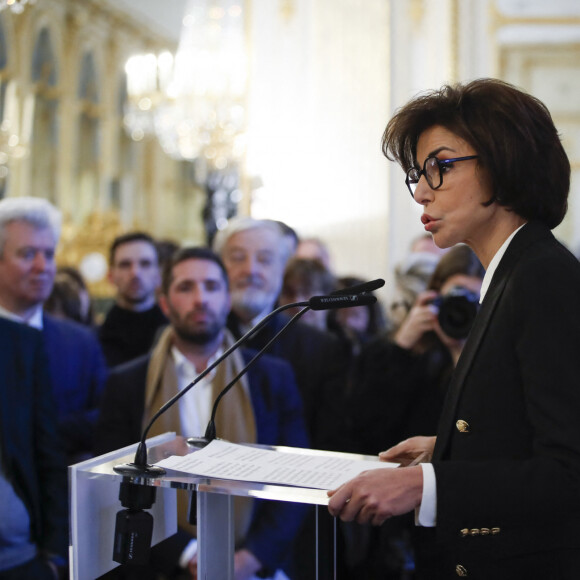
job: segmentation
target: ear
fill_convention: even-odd
[[[167,299],[167,296],[163,293],[159,293],[158,298],[158,302],[161,309],[164,315],[168,318],[169,318],[169,307]]]

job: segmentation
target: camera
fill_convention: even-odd
[[[463,339],[467,337],[479,308],[479,295],[462,287],[454,287],[446,294],[437,298],[433,301],[433,305],[438,308],[438,320],[442,330],[450,337],[456,339]]]

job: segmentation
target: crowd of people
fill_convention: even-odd
[[[236,217],[217,233],[211,247],[186,247],[134,230],[116,238],[109,249],[109,280],[115,289],[114,303],[102,320],[97,320],[87,284],[74,266],[56,267],[61,211],[42,198],[16,197],[0,201],[0,580],[67,577],[67,465],[137,442],[144,425],[161,406],[278,307],[361,284],[362,280],[348,272],[336,274],[331,253],[320,239],[302,239],[288,224],[266,219]],[[394,470],[413,490],[428,477],[437,478],[437,520],[445,523],[447,466],[455,456],[468,460],[462,439],[443,446],[433,438],[447,409],[450,386],[464,367],[463,352],[479,315],[481,294],[497,292],[486,278],[494,253],[519,228],[529,237],[546,239],[562,211],[537,197],[527,206],[516,197],[483,137],[471,133],[480,121],[475,117],[467,122],[468,91],[500,95],[515,110],[529,97],[503,83],[448,89],[448,95],[413,102],[386,128],[385,149],[407,169],[407,186],[418,203],[430,208],[441,195],[441,211],[453,214],[453,196],[442,198],[458,171],[471,171],[487,198],[466,181],[468,212],[460,209],[447,234],[442,216],[423,219],[429,233],[416,239],[403,262],[396,267],[397,291],[392,303],[306,313],[282,334],[278,333],[301,308],[278,313],[252,333],[242,348],[235,352],[155,423],[150,436],[174,430],[184,436],[203,436],[215,397],[261,348],[267,351],[226,395],[216,417],[217,436],[233,442],[326,449],[376,455],[406,464],[421,453],[440,462]],[[424,518],[422,497],[396,496],[404,509],[379,493],[379,481],[364,476],[331,492],[329,512],[280,502],[236,498],[234,567],[236,579],[434,579],[433,570],[447,570],[447,545],[440,552],[423,538],[433,524],[416,527],[412,508]],[[490,472],[473,471],[494,485],[514,460],[522,478],[536,476],[540,485],[547,467],[533,461],[537,452],[560,480],[549,487],[570,501],[568,479],[575,482],[576,472],[566,462],[570,452],[565,435],[552,442],[550,424],[557,416],[542,407],[534,379],[548,376],[542,366],[524,362],[527,347],[533,347],[533,331],[524,311],[531,300],[514,294],[522,285],[507,280],[501,322],[515,326],[501,332],[501,346],[487,346],[499,368],[494,375],[489,362],[478,362],[480,375],[502,385],[509,378],[519,389],[506,403],[522,426],[507,450],[495,452],[506,468],[496,468],[492,451],[476,451]],[[151,550],[151,564],[139,570],[139,577],[152,580],[197,578],[197,543],[194,528],[188,523],[187,495],[178,498],[179,532]],[[313,535],[318,524],[326,538],[318,543],[324,558],[332,562],[332,515],[342,519],[338,528],[337,571],[319,566]],[[572,290],[579,275],[562,249],[539,249],[570,273]],[[459,434],[477,430],[476,413],[489,405],[476,399],[479,408],[462,409],[470,419],[454,423]],[[528,276],[526,289],[538,284],[536,302],[554,298],[543,282]],[[486,535],[492,527],[463,525],[461,535]],[[105,576],[131,577],[122,565]],[[453,572],[467,576],[466,567],[457,563]],[[493,167],[480,176],[474,166]],[[420,114],[431,110],[435,122]],[[556,374],[566,383],[566,369]]]

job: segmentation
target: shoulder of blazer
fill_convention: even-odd
[[[132,384],[137,383],[144,389],[146,376],[150,360],[150,354],[145,354],[135,359],[128,361],[110,369],[108,379],[108,383],[116,383],[121,384],[128,383]]]
[[[515,265],[529,249],[532,245],[541,241],[550,241],[557,243],[552,233],[548,227],[538,222],[530,222],[523,227],[513,238],[500,262],[491,282],[490,289],[495,285],[501,282],[513,269]]]
[[[76,339],[81,339],[85,341],[96,342],[97,340],[96,334],[89,328],[81,324],[74,321],[55,317],[49,314],[43,313],[43,331],[51,335],[56,335],[56,334],[73,336]]]

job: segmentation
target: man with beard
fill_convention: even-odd
[[[208,248],[185,248],[177,252],[165,266],[159,300],[160,306],[170,321],[151,353],[119,367],[112,372],[104,395],[97,437],[97,452],[102,453],[137,442],[141,438],[142,428],[162,405],[184,388],[234,343],[225,326],[230,304],[227,275],[221,260]],[[216,419],[217,436],[233,442],[293,446],[307,446],[301,402],[290,366],[284,361],[265,356],[257,361],[220,403]],[[244,500],[236,504],[235,536],[236,540],[235,567],[236,579],[252,579],[256,573],[273,574],[279,567],[302,521],[303,510],[287,503],[265,502],[261,503]],[[237,350],[156,421],[149,432],[151,436],[170,431],[187,436],[202,436],[210,417],[213,400],[254,355],[251,351]],[[180,532],[153,549],[152,567],[172,578],[179,563],[196,574],[196,544],[189,543],[187,516],[186,498],[178,497]]]
[[[282,285],[285,266],[291,253],[291,247],[276,221],[241,217],[230,221],[226,228],[218,232],[214,241],[214,250],[221,256],[227,271],[231,288],[232,308],[228,321],[228,327],[236,338],[248,331],[275,308]],[[346,368],[338,340],[329,333],[299,321],[290,326],[269,348],[268,352],[286,360],[292,365],[304,403],[306,420],[312,445],[322,449],[339,449],[344,448],[338,428],[345,386]],[[263,348],[290,319],[284,313],[279,313],[250,338],[246,345],[257,350]]]
[[[0,201],[0,316],[41,330],[49,365],[49,376],[45,379],[51,386],[56,405],[57,425],[63,447],[70,465],[83,458],[90,452],[93,445],[92,437],[97,414],[98,400],[106,379],[106,368],[98,341],[91,330],[74,322],[53,317],[43,312],[43,303],[51,293],[56,270],[55,253],[60,234],[61,214],[54,206],[44,199],[31,197],[13,197]]]
[[[110,281],[117,289],[116,300],[99,329],[99,339],[108,365],[112,367],[147,353],[151,347],[160,327],[167,325],[167,320],[156,302],[156,292],[160,283],[160,272],[158,252],[154,239],[148,234],[141,232],[132,232],[117,237],[111,246],[109,260],[110,265],[108,276]]]

